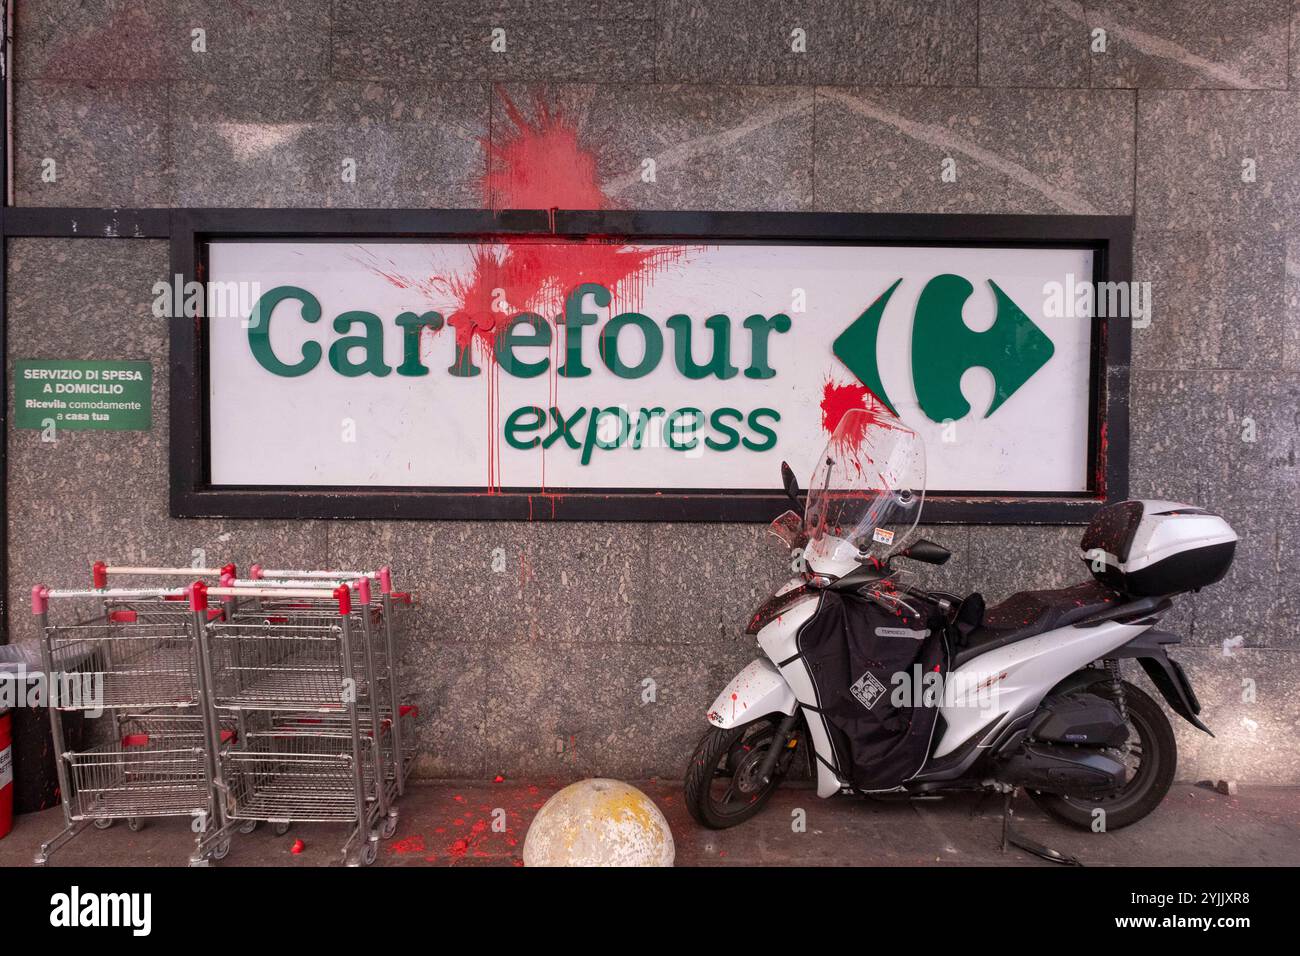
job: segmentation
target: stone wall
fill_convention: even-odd
[[[1181,776],[1297,784],[1300,657],[1297,434],[1300,429],[1300,51],[1300,5],[1289,0],[1114,2],[774,0],[498,0],[475,4],[420,0],[99,0],[16,0],[14,186],[18,205],[480,207],[487,150],[514,129],[504,104],[561,106],[576,123],[611,199],[624,208],[1126,214],[1136,216],[1135,278],[1155,284],[1153,324],[1134,332],[1132,494],[1187,499],[1224,512],[1244,539],[1228,581],[1181,603],[1170,621],[1189,641],[1180,653],[1201,695],[1214,740],[1180,725]],[[88,560],[190,564],[193,548],[236,561],[336,566],[389,559],[420,593],[405,667],[422,705],[423,774],[475,778],[498,774],[679,776],[712,696],[755,648],[740,632],[747,614],[782,572],[782,555],[755,525],[182,521],[167,517],[167,324],[151,315],[151,285],[169,272],[166,242],[127,239],[11,240],[8,253],[8,347],[11,358],[146,358],[154,362],[154,427],[149,433],[73,432],[46,444],[32,430],[8,433],[11,638],[33,637],[22,599],[31,582],[83,581]],[[1078,528],[947,526],[929,532],[957,553],[935,582],[999,599],[1017,589],[1076,581]],[[341,158],[358,160],[357,183],[340,181]],[[489,33],[504,28],[508,52],[490,53]],[[657,183],[637,176],[643,158],[656,158]],[[956,159],[958,181],[940,182],[940,162]],[[794,28],[806,30],[807,53],[789,51]],[[657,702],[642,703],[643,679],[656,681]],[[44,158],[57,161],[57,181],[42,181]],[[1106,52],[1090,50],[1096,28],[1106,30]],[[1255,160],[1256,181],[1242,182],[1242,160]],[[203,28],[206,53],[192,51],[195,28]],[[505,550],[506,571],[493,570],[494,549]]]

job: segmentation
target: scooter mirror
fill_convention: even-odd
[[[795,474],[787,462],[782,461],[781,466],[781,471],[783,486],[786,494],[796,505],[800,504],[799,498],[800,490]]]
[[[926,539],[918,539],[906,548],[896,553],[890,557],[904,557],[935,565],[943,565],[951,556],[951,552],[942,546]]]

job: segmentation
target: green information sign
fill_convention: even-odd
[[[148,361],[17,360],[15,364],[15,427],[33,429],[43,428],[109,430],[147,430],[151,428],[152,368]]]

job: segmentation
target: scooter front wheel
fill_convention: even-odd
[[[764,783],[759,772],[770,747],[785,745],[776,741],[776,724],[770,717],[761,719],[730,729],[710,728],[701,739],[691,759],[685,778],[685,794],[688,811],[697,822],[710,829],[723,829],[737,825],[755,816],[765,805],[779,784],[788,760],[779,758],[770,779]]]

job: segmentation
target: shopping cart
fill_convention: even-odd
[[[395,805],[410,770],[413,708],[402,700],[398,677],[399,632],[395,609],[411,603],[411,595],[394,591],[390,572],[298,571],[265,572],[255,566],[252,580],[238,580],[234,564],[216,568],[121,567],[97,561],[92,567],[92,590],[32,589],[46,672],[59,680],[50,710],[65,817],[65,829],[41,847],[40,864],[88,825],[103,828],[122,818],[135,830],[149,817],[191,816],[197,839],[190,864],[204,865],[227,856],[233,832],[248,832],[266,821],[281,835],[293,821],[352,823],[341,856],[349,864],[374,862],[378,841],[394,834],[398,817]],[[106,742],[80,752],[66,751],[61,715],[69,710],[102,711],[111,718]],[[109,578],[194,578],[218,578],[218,587],[198,580],[182,588],[109,586]],[[51,624],[50,602],[87,602],[96,613]]]
[[[187,584],[197,579],[210,579],[217,582],[223,577],[234,577],[237,573],[237,567],[232,562],[220,567],[158,567],[111,565],[103,561],[96,561],[91,564],[92,584],[96,590],[104,591],[109,588],[109,577],[154,578],[179,578],[184,580]]]
[[[54,590],[39,585],[32,590],[32,606],[39,627],[53,743],[64,814],[65,829],[41,847],[35,861],[41,864],[90,824],[102,829],[123,818],[134,831],[147,817],[189,816],[200,833],[216,815],[211,784],[212,768],[202,707],[205,693],[196,619],[182,610],[189,589],[133,589]],[[70,711],[111,716],[109,741],[83,751],[70,751],[66,745],[61,715]],[[64,624],[50,623],[50,601],[90,603],[99,613]],[[218,747],[231,738],[219,729],[214,732]],[[229,845],[214,848],[214,855],[225,856]]]
[[[111,742],[83,751],[64,754],[69,773],[70,795],[76,817],[93,819],[96,828],[105,828],[124,816],[132,830],[139,830],[142,817],[187,816],[198,818],[208,812],[209,787],[204,757],[204,736],[201,716],[150,713],[124,716],[120,719],[121,737]],[[224,729],[223,742],[233,739],[233,730]]]
[[[415,761],[414,721],[419,710],[406,699],[400,678],[400,668],[405,635],[401,612],[415,603],[412,592],[395,590],[391,569],[385,565],[375,571],[267,569],[255,563],[250,568],[251,579],[234,581],[238,585],[270,587],[286,587],[336,584],[346,581],[369,588],[378,616],[372,620],[372,629],[382,632],[382,641],[372,641],[377,679],[381,686],[378,698],[387,702],[382,716],[390,726],[391,739],[385,747],[391,753],[389,775],[396,796],[402,794]]]
[[[240,586],[228,580],[223,588],[192,587],[196,611],[213,595],[224,599],[221,618],[207,622],[201,635],[203,661],[213,674],[208,722],[216,724],[219,714],[230,714],[238,728],[238,742],[221,752],[214,784],[221,795],[222,827],[199,843],[193,862],[202,863],[210,846],[219,846],[233,829],[246,831],[265,821],[283,833],[291,822],[346,822],[352,825],[340,851],[345,864],[369,864],[376,859],[379,839],[393,835],[397,820],[383,764],[382,740],[386,732],[373,649],[380,637],[366,579],[353,584],[328,582],[314,587]]]

